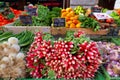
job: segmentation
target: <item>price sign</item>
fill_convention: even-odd
[[[119,31],[120,29],[118,28],[110,28],[109,31],[110,32],[106,35],[111,36],[118,36],[119,35]]]
[[[56,27],[65,27],[66,26],[66,22],[65,18],[53,18],[53,26]]]
[[[38,15],[37,14],[37,8],[26,7],[26,9],[29,14],[29,15],[34,16]]]
[[[98,20],[103,20],[107,19],[112,18],[112,17],[105,13],[93,13],[93,14],[97,19]]]
[[[91,8],[92,12],[101,12],[102,9],[98,7],[93,7]]]
[[[29,15],[22,15],[21,14],[20,19],[22,23],[27,25],[28,24],[32,24],[32,17]]]

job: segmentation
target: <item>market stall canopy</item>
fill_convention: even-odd
[[[116,0],[114,7],[114,9],[119,9],[120,7],[120,0]]]
[[[98,4],[98,0],[70,0],[70,6],[73,8],[79,5],[84,6],[82,7],[88,8],[93,6],[97,4]]]

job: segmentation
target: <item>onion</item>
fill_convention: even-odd
[[[20,68],[15,68],[15,71],[19,74],[17,75],[22,75],[22,69]]]
[[[3,57],[1,61],[3,61],[9,63],[10,61],[11,60],[7,57]]]
[[[13,45],[14,44],[18,44],[18,39],[14,37],[10,37],[8,40],[8,44],[9,43]]]
[[[12,44],[14,45],[10,46],[18,52],[20,51],[20,46],[17,44]]]
[[[11,59],[15,59],[16,57],[16,53],[9,53],[9,58]]]
[[[0,67],[1,70],[6,68],[6,64],[1,64]]]
[[[6,53],[10,52],[9,51],[9,49],[8,48],[4,48],[3,52],[4,51]]]
[[[24,53],[20,52],[19,52],[16,57],[18,59],[24,59],[25,57]]]
[[[2,44],[4,48],[11,46],[9,45],[11,44],[7,42],[3,42]]]

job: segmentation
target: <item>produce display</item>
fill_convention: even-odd
[[[93,30],[94,31],[98,31],[102,29],[109,29],[110,27],[110,25],[114,24],[114,23],[118,25],[118,27],[120,23],[119,19],[120,21],[119,16],[120,18],[119,14],[119,10],[115,11],[109,15],[113,18],[108,18],[104,20],[97,20],[93,14],[92,13],[92,9],[86,9],[81,6],[78,6],[73,9],[69,7],[70,8],[62,9],[58,7],[53,7],[51,10],[47,7],[42,5],[38,5],[37,8],[37,14],[36,16],[32,16],[32,24],[27,24],[21,23],[23,22],[19,19],[14,21],[13,27],[14,26],[50,26],[54,23],[51,22],[53,22],[53,18],[59,17],[61,18],[65,18],[66,21],[65,22],[66,26],[64,27],[69,28],[81,28],[79,27],[85,28],[89,28]],[[16,10],[11,9],[14,13],[15,14],[18,16],[20,16],[16,14],[19,14],[19,12],[16,12]],[[108,11],[108,9],[104,9],[104,7],[101,12],[106,13],[104,12]],[[100,24],[103,23],[109,23],[105,25]],[[29,15],[25,12],[26,13],[22,15]],[[114,26],[116,26],[115,24]]]
[[[113,19],[114,17],[115,22],[119,27],[120,25],[120,15],[118,13],[114,11],[114,13],[113,11],[110,15]]]
[[[43,34],[39,32],[37,33],[33,43],[32,43],[26,58],[27,64],[27,68],[29,69],[31,77],[36,78],[42,78],[46,77],[54,79],[55,78],[64,78],[69,79],[88,78],[92,78],[96,75],[94,75],[98,68],[101,62],[101,57],[96,45],[96,43],[91,41],[90,40],[87,36],[86,38],[85,35],[83,32],[80,31],[75,33],[73,32],[69,32],[67,33],[65,38],[63,39],[59,38],[58,40],[52,41],[54,40],[52,36],[49,35],[49,38],[45,36],[48,36],[48,34]]]
[[[104,65],[105,66],[107,71],[111,77],[120,77],[120,63],[119,59],[120,55],[119,52],[120,54],[120,46],[116,46],[116,45],[112,43],[102,42],[97,42],[99,48],[102,52],[102,56]]]
[[[9,9],[14,13],[15,17],[16,18],[20,17],[18,16],[21,15],[23,11],[14,9],[12,8]]]
[[[30,26],[50,26],[52,23],[52,18],[57,17],[59,17],[60,16],[61,8],[56,7],[52,8],[52,11],[49,10],[48,7],[47,7],[40,5],[38,7],[38,13],[37,11],[38,15],[39,16],[32,16],[32,24],[27,25]],[[24,24],[20,21],[20,20],[16,20],[14,23],[14,26],[28,26]]]
[[[13,79],[20,78],[40,79],[47,80],[45,79],[52,80],[63,80],[74,80],[119,80],[120,76],[120,38],[118,34],[120,23],[120,9],[115,10],[109,15],[112,17],[105,19],[97,19],[90,8],[86,9],[81,6],[78,6],[74,8],[67,7],[69,8],[63,9],[58,7],[54,7],[51,9],[45,6],[41,5],[38,5],[34,7],[37,8],[37,15],[31,16],[32,20],[32,24],[26,24],[20,20],[20,15],[27,16],[29,16],[29,12],[17,10],[12,8],[9,9],[14,13],[15,18],[13,19],[6,19],[6,17],[1,14],[0,15],[0,70],[0,80],[5,78]],[[23,26],[22,28],[26,30],[16,34],[15,33],[5,29],[3,26],[13,22],[13,27],[16,27]],[[48,29],[44,28],[40,28],[39,32],[35,33],[36,31],[33,34],[33,30],[29,32],[25,26],[29,26],[29,28],[32,26],[39,26],[43,27],[47,26],[51,26],[52,25],[53,27],[49,28],[50,33],[45,33],[43,32],[48,32]],[[56,20],[56,25],[59,21],[61,25],[62,24],[64,23],[63,19],[58,19],[61,18],[65,18],[65,27],[67,28],[57,27],[53,26],[54,25],[54,18],[58,18]],[[98,34],[103,32],[101,31],[104,30],[109,30],[109,32],[102,36],[101,35],[97,36],[97,33],[93,31],[98,31]],[[108,10],[109,9],[103,8],[101,12],[105,14]],[[62,36],[58,33],[64,33],[61,29],[65,29],[66,34]],[[83,29],[84,31],[84,27],[85,29],[86,34],[78,29]],[[59,34],[57,35],[52,35],[52,31]],[[89,35],[89,33],[96,33],[94,37],[94,35]],[[90,29],[94,30],[90,32],[87,33]],[[52,30],[53,28],[54,27],[57,31]],[[112,79],[112,78],[116,78],[117,79]],[[70,28],[72,29],[67,29]]]
[[[27,47],[28,49],[29,47],[33,41],[34,37],[34,34],[32,32],[28,31],[24,31],[20,33],[16,34],[13,33],[9,31],[5,32],[4,31],[0,31],[0,43],[1,43],[8,40],[8,38],[12,37],[16,37],[19,41],[18,43],[21,48],[21,51],[26,51]]]
[[[91,28],[95,31],[99,30],[101,28],[99,24],[95,19],[84,16],[85,15],[80,15],[79,17],[79,21],[82,22],[81,27],[87,28]]]
[[[12,19],[10,19],[10,20],[5,18],[1,13],[0,16],[0,27],[7,24],[14,22],[16,19],[14,19],[19,17],[18,16],[22,13],[22,11],[16,10],[12,8],[10,8],[13,13],[14,13],[15,17],[16,18]]]
[[[18,44],[19,40],[18,39],[14,37],[11,37],[7,40],[9,41],[7,41],[0,43],[0,78],[20,78],[20,77],[24,78],[26,73],[25,72],[25,67],[26,69],[25,64],[26,64],[24,59],[25,57],[24,53],[20,52],[20,46]]]
[[[74,8],[75,13],[80,15],[81,14],[85,14],[86,11],[85,10],[82,6],[78,6]]]
[[[78,20],[78,16],[80,15],[75,14],[74,10],[72,8],[68,8],[66,9],[62,9],[61,12],[61,17],[66,19],[66,27],[69,28],[80,28],[80,24],[82,23]]]

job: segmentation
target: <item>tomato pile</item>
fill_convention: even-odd
[[[0,16],[0,26],[1,26],[5,25],[14,21],[16,17],[17,19],[19,16],[22,12],[22,11],[11,8],[10,8],[13,13],[14,13],[15,17],[14,19],[9,20],[7,19],[3,16],[2,15],[1,13]]]

